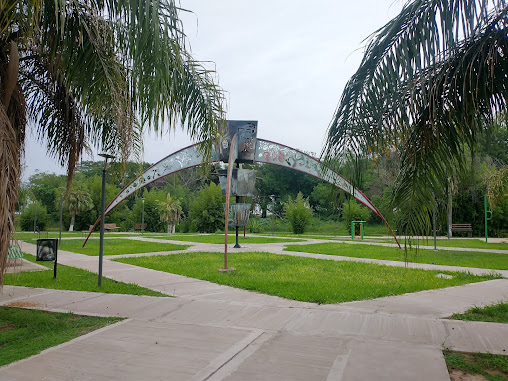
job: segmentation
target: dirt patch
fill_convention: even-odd
[[[455,370],[450,371],[450,380],[453,381],[487,381],[489,380],[482,375],[473,375],[469,373],[459,370],[453,369]]]
[[[6,325],[0,326],[0,332],[2,332],[16,328],[17,327],[13,324],[8,324]]]
[[[35,307],[39,307],[40,305],[41,304],[30,302],[13,302],[6,305],[9,307],[17,307],[24,308]]]

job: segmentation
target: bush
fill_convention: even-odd
[[[33,231],[34,225],[34,218],[36,209],[37,209],[36,224],[39,230],[45,230],[48,223],[49,217],[46,207],[42,205],[38,201],[25,207],[20,217],[20,226],[23,231]]]
[[[254,218],[252,216],[249,220],[248,226],[247,227],[250,233],[261,233],[262,229],[262,227],[260,223],[258,218]]]
[[[299,192],[295,201],[290,198],[288,200],[284,205],[285,214],[292,228],[293,234],[303,234],[313,215],[308,199],[304,199],[304,198],[301,192]]]
[[[343,208],[343,220],[346,224],[346,228],[348,232],[350,232],[351,226],[351,221],[368,221],[371,213],[370,210],[365,207],[360,205],[354,200],[349,200],[348,202],[344,203]]]
[[[189,215],[189,229],[195,226],[198,232],[213,233],[224,227],[225,219],[222,191],[221,191],[220,187],[213,183],[210,183],[210,185],[201,189],[198,193],[196,200],[192,203]]]

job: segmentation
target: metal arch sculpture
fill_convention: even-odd
[[[345,178],[322,163],[317,159],[305,153],[282,144],[266,140],[255,138],[255,148],[253,154],[253,161],[281,166],[305,173],[325,181],[348,193],[376,214],[386,225],[400,247],[399,243],[393,231],[384,217],[375,206],[360,190],[355,187]],[[159,179],[182,170],[198,166],[203,163],[203,157],[198,148],[200,142],[169,155],[150,167],[121,191],[110,203],[105,210],[105,215],[115,208],[118,204],[138,190]],[[212,155],[211,162],[219,161],[221,154],[217,149]],[[100,220],[100,216],[93,226],[83,245],[84,246]],[[234,137],[230,142],[232,148],[239,146]],[[228,183],[231,177],[231,171],[228,171]],[[225,241],[227,254],[227,237]],[[236,148],[231,150],[236,151]]]

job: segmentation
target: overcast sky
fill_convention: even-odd
[[[319,155],[323,146],[327,128],[332,117],[346,83],[359,66],[363,53],[364,39],[391,19],[400,11],[403,2],[395,0],[364,0],[360,1],[318,0],[311,2],[288,0],[260,0],[256,1],[238,0],[181,0],[182,7],[194,11],[181,16],[193,55],[198,60],[213,61],[220,85],[226,92],[228,106],[227,119],[258,120],[258,137],[278,142]],[[146,135],[145,140],[144,160],[153,163],[192,142],[179,130],[160,137]],[[36,172],[66,173],[55,161],[47,157],[43,145],[28,133],[25,158],[24,180]],[[99,160],[97,156],[91,158],[85,155],[84,160]]]

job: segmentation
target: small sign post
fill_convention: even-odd
[[[37,239],[36,257],[36,261],[54,261],[54,274],[53,278],[56,279],[57,273],[57,261],[58,243],[58,239]]]

